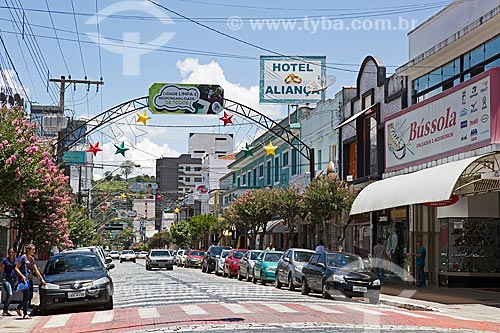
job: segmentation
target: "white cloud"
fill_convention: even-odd
[[[273,119],[279,119],[281,116],[281,107],[277,105],[259,104],[259,87],[256,85],[249,88],[244,87],[237,83],[232,83],[227,80],[221,67],[217,62],[213,61],[207,64],[200,64],[197,58],[188,58],[177,62],[177,66],[183,78],[182,83],[215,84],[219,84],[224,90],[224,97],[254,109]]]

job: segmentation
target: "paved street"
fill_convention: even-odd
[[[354,302],[335,301],[325,300],[318,296],[304,296],[297,292],[276,289],[271,285],[265,286],[205,274],[199,270],[174,267],[173,271],[162,270],[146,271],[142,260],[135,263],[123,263],[115,262],[116,268],[111,271],[115,285],[114,310],[109,311],[95,310],[75,312],[61,312],[46,316],[36,316],[23,331],[20,327],[15,331],[50,332],[57,330],[67,332],[96,332],[112,330],[114,332],[179,332],[202,331],[260,331],[265,328],[266,332],[330,332],[334,330],[338,332],[401,332],[405,331],[434,332],[455,332],[500,331],[500,324],[467,319],[463,317],[446,315],[430,311],[412,311],[380,304],[376,306]],[[4,317],[2,323],[6,322]]]

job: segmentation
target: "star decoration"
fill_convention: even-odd
[[[126,199],[127,197],[128,196],[124,193],[123,193],[119,196],[123,199]]]
[[[271,154],[275,156],[276,156],[275,150],[279,147],[277,146],[273,146],[272,141],[270,141],[269,145],[263,147],[266,151],[266,156],[271,155]]]
[[[220,118],[218,118],[224,122],[224,126],[226,126],[228,124],[233,124],[232,119],[233,115],[231,114],[227,114],[224,110],[224,116]]]
[[[180,209],[179,208],[175,208],[174,211],[174,213],[178,214],[180,211]]]
[[[97,152],[102,151],[101,147],[100,149],[99,146],[99,142],[94,143],[96,144],[88,143],[90,144],[90,148],[86,150],[86,152],[90,152],[93,153],[94,156],[96,156]]]
[[[147,121],[148,120],[152,118],[148,116],[147,115],[147,114],[145,110],[141,115],[138,111],[136,114],[138,117],[137,121],[135,122],[142,122],[145,126]]]
[[[244,157],[251,156],[253,156],[253,153],[252,150],[254,148],[247,143],[245,144],[245,148],[242,148],[242,150],[244,153]]]
[[[119,146],[115,144],[114,145],[117,150],[116,150],[115,154],[123,154],[121,155],[125,156],[125,152],[130,149],[128,148],[127,148],[123,145],[126,143],[122,142]]]

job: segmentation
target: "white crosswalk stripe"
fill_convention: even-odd
[[[249,310],[243,306],[244,305],[233,303],[235,304],[219,304],[222,306],[226,308],[232,312],[233,313],[238,314],[251,313],[253,312]]]
[[[432,317],[430,317],[426,316],[408,311],[406,311],[394,309],[385,308],[384,311],[388,311],[411,317],[418,318],[424,318],[428,319]]]
[[[316,304],[301,304],[299,305],[307,307],[315,311],[323,312],[324,313],[328,313],[333,314],[331,313],[336,313],[338,314],[343,312],[335,310]]]
[[[53,328],[62,327],[66,326],[66,325],[72,314],[64,314],[60,315],[56,315],[51,317],[44,326],[44,328]]]
[[[100,311],[95,313],[93,317],[91,322],[92,324],[101,323],[110,322],[113,320],[114,316],[114,312],[111,310],[107,311]]]
[[[204,309],[199,306],[195,305],[183,305],[179,307],[187,314],[190,315],[203,315],[208,313],[204,310]]]
[[[282,313],[294,313],[299,311],[290,308],[281,304],[272,303],[268,303],[266,304],[262,304],[267,307],[268,307],[273,310]]]
[[[138,308],[138,312],[141,319],[145,319],[158,318],[160,317],[160,315],[156,307],[148,307],[146,308]]]
[[[382,312],[369,309],[365,307],[361,306],[344,306],[347,308],[351,310],[357,311],[366,314],[378,316],[385,316],[386,314]]]

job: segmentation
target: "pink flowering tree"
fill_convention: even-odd
[[[345,236],[345,232],[350,222],[349,213],[353,202],[357,194],[353,187],[346,182],[338,178],[336,174],[332,173],[325,176],[314,179],[307,188],[303,196],[304,205],[309,214],[311,223],[316,225],[320,223],[325,231],[328,225],[334,226],[334,232],[337,236],[334,245],[329,240],[325,240],[325,245],[331,249],[335,248],[340,249]]]
[[[2,119],[0,123],[0,163],[2,167],[0,173],[0,187],[8,191],[0,191],[0,207],[4,211],[9,211],[12,220],[17,231],[17,238],[18,250],[25,244],[32,242],[43,248],[47,249],[54,245],[65,247],[73,245],[69,238],[68,222],[65,216],[65,207],[71,200],[67,177],[55,165],[52,158],[50,145],[40,143],[39,139],[35,132],[35,125],[26,120],[24,112],[20,109],[13,109],[3,108],[1,113]]]

